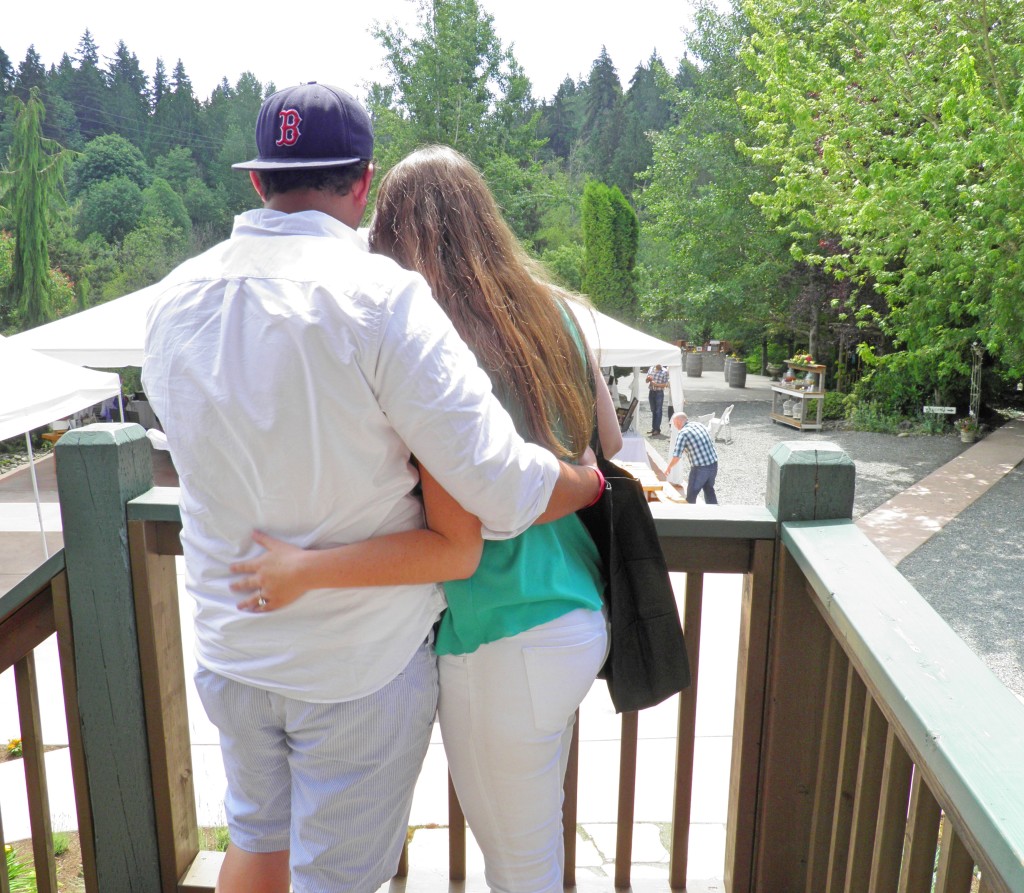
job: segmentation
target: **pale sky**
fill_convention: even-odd
[[[151,79],[157,58],[162,58],[169,76],[180,57],[198,98],[205,99],[225,75],[232,86],[243,71],[251,71],[263,84],[272,81],[280,88],[311,79],[331,83],[363,96],[366,83],[383,78],[381,45],[369,34],[374,22],[400,21],[410,32],[416,27],[416,0],[371,0],[365,3],[230,3],[181,0],[159,5],[113,0],[85,3],[80,0],[51,0],[42,4],[17,0],[3,16],[0,44],[16,69],[33,43],[47,68],[58,63],[63,52],[73,56],[83,33],[88,28],[99,48],[101,60],[112,55],[119,40],[123,40]],[[494,30],[504,46],[511,44],[533,86],[536,99],[550,99],[566,75],[585,78],[604,44],[625,86],[634,71],[655,49],[673,72],[684,50],[684,30],[692,25],[690,0],[632,0],[626,3],[597,0],[480,0],[481,7],[494,17]],[[720,8],[728,8],[728,0],[718,0]]]

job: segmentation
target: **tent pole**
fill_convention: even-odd
[[[120,414],[120,420],[123,424],[125,420],[123,400],[122,392],[119,386],[118,395],[118,406]]]
[[[30,432],[26,432],[25,436],[28,453],[30,469],[30,474],[32,482],[44,554],[45,558],[49,558],[49,554],[41,510],[41,504],[35,467],[34,456],[31,443]]]

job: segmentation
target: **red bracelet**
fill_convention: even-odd
[[[599,487],[598,492],[594,499],[583,508],[590,508],[598,503],[604,493],[606,486],[606,480],[601,470],[595,466],[594,469],[597,475],[599,483]]]

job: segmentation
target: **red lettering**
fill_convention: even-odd
[[[275,144],[281,146],[293,146],[297,143],[300,136],[299,124],[301,123],[301,117],[296,109],[284,109],[279,114],[281,125],[280,137]]]

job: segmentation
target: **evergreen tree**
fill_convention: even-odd
[[[617,187],[591,180],[586,185],[583,196],[582,221],[584,248],[582,287],[600,310],[624,321],[635,320],[638,308],[634,273],[639,237],[639,225],[635,213]]]
[[[18,321],[25,327],[32,327],[52,319],[52,287],[48,247],[49,239],[49,210],[51,202],[59,195],[70,152],[43,136],[42,126],[45,110],[37,90],[31,90],[27,104],[14,99],[18,107],[8,169],[0,172],[0,202],[10,211],[15,233],[15,252],[11,282],[6,291],[7,312],[13,308]]]
[[[129,51],[124,41],[120,41],[116,48],[114,57],[108,61],[107,76],[109,84],[109,112],[112,131],[123,136],[137,146],[143,146],[150,114],[149,79],[142,69],[137,56]]]
[[[7,53],[0,47],[0,100],[7,96],[14,88],[15,74],[13,65]]]
[[[46,79],[46,72],[40,57],[33,44],[29,46],[24,59],[19,65],[14,82],[14,92],[21,99],[23,103],[28,101],[32,87],[38,88],[40,99],[45,95]]]
[[[207,179],[214,189],[221,205],[223,217],[229,221],[232,216],[252,207],[258,201],[246,172],[232,170],[231,165],[251,158],[257,153],[254,138],[256,120],[263,100],[271,90],[270,86],[265,87],[250,73],[244,73],[233,88],[231,102],[227,107],[222,124],[223,134],[215,140],[221,147],[212,154],[214,159],[208,172]]]
[[[158,57],[156,61],[153,80],[153,86],[151,94],[151,104],[154,111],[169,90],[165,65],[162,59]]]
[[[647,64],[638,66],[630,82],[630,86],[623,99],[623,127],[611,168],[611,181],[620,187],[627,197],[632,196],[637,176],[649,167],[652,159],[652,146],[650,134],[664,130],[671,119],[671,102],[663,95],[668,83],[668,75],[663,63],[655,52],[650,58]]]
[[[602,46],[600,56],[594,61],[585,89],[584,114],[582,125],[583,142],[582,153],[584,170],[595,178],[604,182],[610,182],[614,157],[622,135],[623,124],[622,109],[622,91],[618,75],[606,48]]]
[[[107,89],[105,77],[99,66],[98,48],[88,28],[84,33],[78,45],[77,66],[73,67],[69,77],[60,94],[74,109],[79,125],[79,131],[85,142],[111,130],[110,120],[106,109]]]
[[[194,95],[191,83],[180,59],[173,70],[169,92],[164,92],[156,103],[149,134],[147,158],[154,159],[177,146],[192,147],[199,137],[199,105]]]
[[[560,85],[550,103],[545,103],[542,107],[538,134],[547,141],[545,148],[551,156],[568,161],[580,134],[581,110],[583,95],[572,78],[567,76]]]

